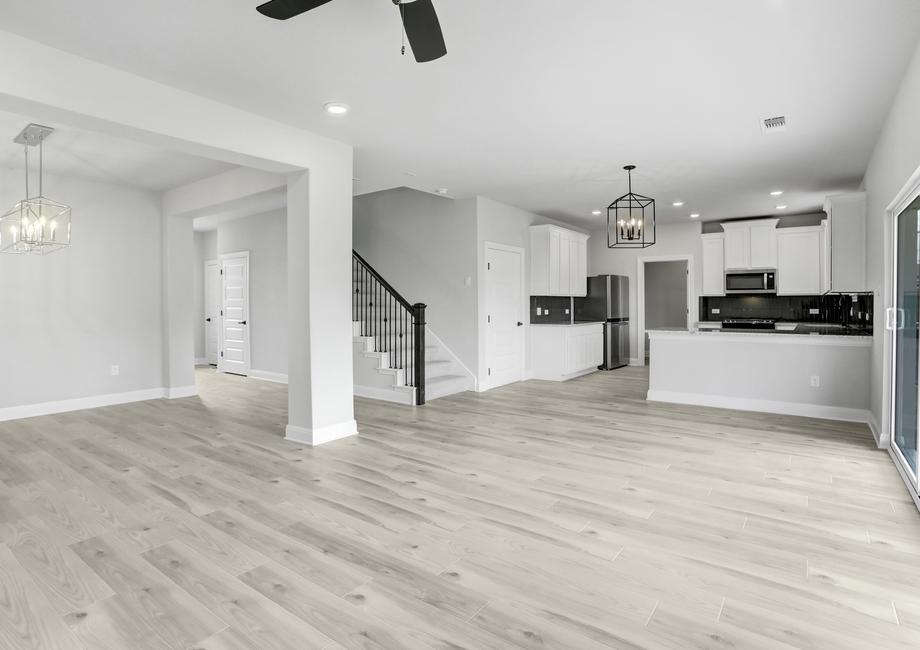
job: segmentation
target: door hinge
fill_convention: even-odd
[[[220,269],[220,275],[223,275],[223,269]]]
[[[491,368],[488,368],[488,376],[491,376]]]
[[[221,316],[223,316],[223,310],[221,310],[220,313]]]
[[[491,316],[489,315],[487,315],[487,322],[490,323],[491,323]]]
[[[487,264],[487,270],[491,270],[491,264],[489,261]]]
[[[221,358],[222,357],[224,356],[224,352],[222,350],[220,353]]]

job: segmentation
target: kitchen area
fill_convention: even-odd
[[[696,242],[683,247],[696,263],[688,271],[688,302],[686,327],[657,327],[645,323],[630,345],[630,327],[637,328],[635,315],[630,313],[630,278],[623,274],[588,275],[586,245],[590,236],[553,225],[531,226],[530,338],[533,379],[564,381],[592,373],[641,364],[643,349],[648,344],[649,400],[867,422],[875,297],[866,284],[865,240],[866,214],[865,196],[859,192],[829,197],[821,213],[700,223]],[[646,291],[643,302],[666,299]],[[653,258],[635,257],[638,267]]]
[[[866,287],[865,252],[865,198],[860,192],[828,198],[823,216],[803,225],[800,220],[774,218],[737,220],[706,224],[701,236],[702,264],[702,294],[699,298],[699,321],[688,327],[648,330],[651,353],[648,400],[868,422],[874,296]]]

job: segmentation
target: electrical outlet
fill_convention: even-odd
[[[549,309],[544,309],[543,315],[548,316],[550,313]]]
[[[118,365],[112,365],[110,368],[110,372],[111,376],[118,376],[120,373],[120,369]]]
[[[713,308],[711,311],[712,314],[717,315],[721,313],[721,310],[718,308]]]
[[[818,315],[820,312],[820,310],[815,308],[810,308],[809,310],[809,314],[812,315]]]
[[[536,310],[536,315],[539,316],[543,315],[543,310],[541,307],[537,307]]]
[[[820,377],[815,375],[810,377],[810,383],[811,387],[817,388],[820,387]]]
[[[565,314],[568,315],[570,314],[570,310],[568,309],[569,308],[565,309]]]

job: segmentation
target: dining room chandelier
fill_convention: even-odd
[[[69,246],[71,241],[71,207],[43,196],[43,142],[55,130],[50,127],[30,123],[15,137],[13,141],[24,146],[25,166],[25,198],[18,202],[0,218],[0,253],[27,254],[43,255]],[[38,179],[37,194],[33,196],[30,190],[30,149],[38,148]]]
[[[645,196],[633,193],[631,185],[631,172],[636,169],[636,165],[627,165],[622,168],[628,172],[628,193],[613,201],[607,208],[607,228],[608,248],[646,248],[655,244],[656,229],[655,212],[655,200]]]

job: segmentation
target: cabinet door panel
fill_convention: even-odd
[[[819,228],[810,228],[806,231],[790,232],[795,229],[786,229],[777,236],[777,295],[815,295],[821,293],[821,233]]]
[[[569,296],[572,292],[571,287],[572,282],[571,277],[571,254],[570,239],[562,235],[559,248],[560,253],[559,258],[559,295]]]
[[[726,269],[746,269],[750,268],[749,255],[750,243],[749,245],[750,231],[748,228],[731,228],[725,230],[724,245],[724,260]]]
[[[561,233],[552,230],[549,235],[549,295],[562,295],[562,288],[560,284],[561,276],[561,270],[560,266],[561,256],[561,250],[563,246]]]
[[[702,291],[703,295],[716,296],[724,295],[724,279],[725,271],[724,248],[724,237],[707,237],[702,240],[702,248],[703,284]]]
[[[753,225],[750,230],[750,267],[754,269],[772,269],[776,267],[776,226],[771,223],[767,225]]]

